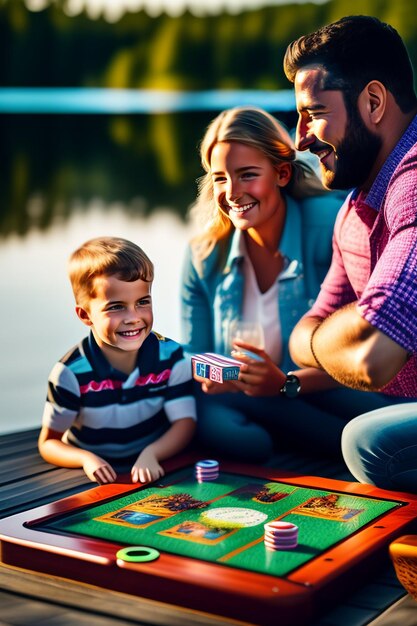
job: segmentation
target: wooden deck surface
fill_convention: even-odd
[[[203,614],[70,581],[57,577],[43,575],[6,566],[0,566],[0,626],[119,626],[126,624],[161,626],[224,626],[238,623]],[[43,462],[37,451],[37,429],[0,436],[0,518],[73,494],[92,486],[81,470],[68,470],[51,466]],[[368,583],[347,597],[343,603],[333,606],[329,597],[329,609],[309,626],[417,626],[417,604],[407,595],[395,576],[393,568],[387,559],[386,563]],[[351,481],[352,479],[343,464],[286,453],[276,455],[268,465],[290,471],[301,471],[306,474]]]

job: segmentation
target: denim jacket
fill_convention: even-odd
[[[278,303],[283,346],[281,368],[287,370],[294,366],[288,352],[288,340],[293,327],[301,317],[312,305],[331,262],[333,225],[338,211],[343,201],[343,195],[336,193],[297,201],[287,196],[287,216],[279,248],[286,259],[284,271],[279,275]],[[202,263],[201,271],[197,272],[190,247],[187,252],[183,272],[181,295],[182,329],[182,340],[185,352],[192,353],[209,351],[224,353],[222,326],[225,320],[239,319],[242,313],[243,293],[243,278],[239,267],[243,259],[239,255],[239,239],[243,234],[237,229],[231,237],[226,262],[219,268],[219,251],[217,246]]]

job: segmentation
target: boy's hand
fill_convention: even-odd
[[[83,464],[83,468],[85,473],[90,480],[94,482],[98,482],[100,484],[106,484],[115,482],[117,477],[116,473],[110,464],[101,458],[93,454],[87,456]]]
[[[132,468],[131,473],[132,482],[134,483],[138,482],[145,483],[163,477],[165,472],[159,463],[154,453],[148,447],[143,450]]]

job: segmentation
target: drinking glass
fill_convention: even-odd
[[[229,326],[228,344],[230,351],[234,350],[233,346],[236,339],[239,339],[254,346],[255,347],[263,349],[265,344],[264,337],[264,332],[261,323],[256,321],[252,322],[246,321],[232,321]],[[240,352],[249,354],[253,357],[253,353],[241,349]]]

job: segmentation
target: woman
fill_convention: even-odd
[[[198,435],[202,443],[215,452],[249,461],[267,460],[277,442],[297,442],[307,448],[339,454],[341,433],[347,421],[365,411],[386,406],[382,396],[342,388],[325,373],[314,369],[305,369],[285,374],[293,367],[288,352],[288,339],[293,326],[311,305],[331,261],[331,240],[334,220],[342,197],[325,192],[310,166],[296,159],[293,142],[283,127],[268,112],[252,107],[240,107],[222,112],[209,126],[201,144],[201,161],[206,174],[201,178],[198,196],[192,210],[195,217],[203,222],[202,230],[192,241],[185,264],[182,289],[182,320],[185,350],[190,353],[207,352],[227,353],[229,330],[235,320],[260,321],[264,329],[265,345],[261,348],[236,340],[234,354],[243,362],[238,381],[219,384],[200,378]]]

